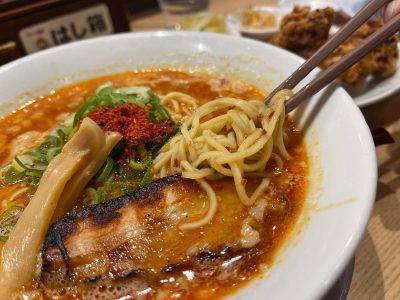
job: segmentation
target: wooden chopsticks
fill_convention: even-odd
[[[316,93],[361,59],[378,45],[386,40],[400,30],[400,16],[399,14],[367,38],[361,44],[346,55],[340,60],[322,72],[313,80],[290,98],[286,103],[286,112],[288,113],[298,106],[302,102]],[[377,11],[391,0],[372,0],[351,19],[316,52],[295,71],[276,88],[271,92],[265,100],[265,103],[268,103],[274,94],[283,89],[292,89],[328,56],[332,52]]]

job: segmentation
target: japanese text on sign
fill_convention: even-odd
[[[57,45],[64,44],[73,41],[113,33],[113,27],[107,7],[103,5],[96,6],[57,18],[22,29],[19,34],[25,49],[28,53],[34,52]]]

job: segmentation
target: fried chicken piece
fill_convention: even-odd
[[[369,59],[373,60],[373,68],[370,70],[373,74],[381,78],[385,78],[391,76],[396,72],[397,66],[397,62],[399,57],[398,44],[399,39],[398,35],[394,35],[386,41],[380,45],[370,54],[371,58]],[[378,20],[371,20],[366,23],[366,27],[364,30],[364,26],[359,29],[361,29],[360,33],[364,34],[364,38],[365,38],[377,30],[385,24],[382,19]]]
[[[340,81],[350,84],[356,84],[361,82],[366,79],[367,76],[374,75],[380,78],[385,78],[394,74],[396,70],[398,57],[399,56],[397,43],[399,38],[395,35],[383,43],[361,60],[350,68],[340,76]],[[368,36],[384,25],[383,20],[369,20],[364,24],[330,55],[321,65],[322,68],[327,68],[337,62],[345,55],[362,43]]]
[[[273,44],[296,53],[306,58],[310,56],[321,46],[326,42],[329,37],[329,31],[333,22],[335,17],[335,13],[333,9],[329,7],[323,9],[311,10],[310,7],[296,5],[291,13],[285,16],[282,20],[280,26],[280,32],[273,36],[269,42]]]
[[[369,70],[373,67],[370,65],[371,60],[366,57],[355,64],[342,74],[339,78],[341,81],[350,84],[355,84],[361,81],[367,77],[370,73]],[[339,61],[344,55],[353,50],[355,46],[352,41],[347,41],[341,45],[328,56],[321,64],[321,68],[325,69]]]

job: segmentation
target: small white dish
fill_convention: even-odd
[[[227,28],[231,31],[237,32],[245,36],[246,36],[258,39],[266,39],[270,37],[279,31],[279,26],[282,19],[286,14],[290,13],[291,10],[287,8],[283,8],[275,6],[261,5],[259,6],[252,6],[253,10],[274,14],[276,18],[276,25],[271,27],[261,28],[254,28],[244,27],[242,24],[242,12],[238,12],[230,14],[226,17],[226,24]]]

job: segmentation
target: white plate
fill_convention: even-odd
[[[381,80],[375,79],[370,76],[364,83],[357,86],[352,86],[344,84],[343,86],[353,99],[358,106],[362,107],[385,100],[389,96],[400,90],[400,58],[397,64],[397,72],[391,77]],[[365,0],[294,0],[284,0],[280,3],[293,6],[294,4],[303,5],[307,5],[314,9],[320,9],[328,6],[332,7],[335,11],[343,11],[350,17],[354,15],[369,1]],[[339,28],[333,25],[331,29],[331,34],[335,33]],[[376,12],[375,16],[380,18],[380,12]],[[398,46],[400,53],[400,42]]]
[[[293,113],[305,135],[305,139],[310,158],[310,185],[305,208],[291,238],[285,243],[272,267],[260,278],[254,280],[229,298],[238,299],[316,300],[322,297],[343,271],[353,255],[366,227],[374,203],[377,179],[375,151],[370,132],[360,111],[346,92],[341,87],[331,86],[314,97],[304,106]],[[245,80],[260,87],[272,88],[303,62],[301,58],[283,50],[261,42],[227,35],[175,31],[171,32],[152,32],[123,34],[77,42],[43,51],[12,62],[0,68],[0,99],[5,111],[10,111],[18,105],[51,90],[76,81],[106,74],[144,68],[177,68],[189,70],[203,70],[219,72]]]
[[[290,13],[293,9],[294,5],[309,6],[313,10],[318,9],[322,9],[328,7],[332,7],[335,11],[339,11],[340,8],[336,0],[320,0],[322,1],[314,0],[309,1],[305,0],[301,1],[301,0],[290,1],[281,1],[280,6],[268,5],[255,5],[251,7],[256,10],[272,13],[276,14],[277,20],[277,26],[261,29],[256,29],[243,27],[241,22],[242,12],[238,12],[230,14],[226,17],[226,25],[230,30],[230,32],[235,32],[237,35],[242,34],[251,37],[261,39],[265,39],[269,37],[273,34],[279,32],[279,25],[281,20],[285,15]]]
[[[266,39],[270,37],[275,33],[279,32],[279,26],[280,22],[284,15],[288,14],[291,10],[287,8],[282,8],[275,6],[263,5],[258,6],[252,6],[253,9],[259,11],[271,13],[275,15],[277,20],[276,26],[265,28],[249,28],[242,26],[242,12],[238,12],[230,14],[226,17],[226,25],[230,32],[235,32],[251,37],[259,39]]]
[[[369,1],[370,0],[350,0],[352,1],[346,0],[336,0],[340,8],[348,17],[352,17],[353,16],[366,5]],[[381,18],[381,14],[378,10],[374,15],[373,17],[377,18]]]

